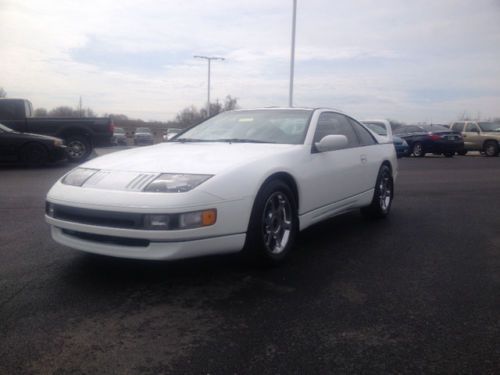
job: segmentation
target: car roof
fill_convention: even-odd
[[[343,114],[349,116],[349,115],[341,110],[333,108],[327,107],[290,107],[276,106],[273,106],[269,107],[261,107],[253,108],[239,109],[231,110],[235,112],[242,111],[264,110],[270,110],[268,111],[277,110],[295,110],[324,111],[332,111]]]

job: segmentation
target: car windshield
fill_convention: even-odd
[[[148,128],[143,127],[139,127],[138,129],[137,127],[136,133],[151,133],[151,130]]]
[[[123,134],[125,133],[124,129],[120,128],[114,128],[114,131],[112,131],[116,134]]]
[[[500,132],[500,122],[479,122],[478,124],[482,131],[485,132]]]
[[[13,130],[2,124],[0,124],[0,132],[14,132]]]
[[[380,123],[376,122],[364,122],[363,120],[363,124],[369,128],[371,130],[377,134],[383,136],[387,136],[387,131],[384,125]]]
[[[307,131],[312,110],[292,109],[270,109],[268,110],[244,110],[225,112],[207,120],[184,133],[180,138],[176,138],[175,141],[180,142],[196,141],[207,142],[232,142],[298,144],[303,143]]]

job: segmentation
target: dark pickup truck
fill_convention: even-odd
[[[20,99],[0,99],[0,123],[1,123],[18,132],[40,134],[58,137],[64,140],[67,147],[68,159],[73,162],[80,162],[86,160],[91,153],[94,147],[105,146],[111,145],[114,125],[110,118],[37,118],[32,117],[32,104],[28,100]]]

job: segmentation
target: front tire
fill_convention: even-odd
[[[465,156],[466,155],[468,151],[464,149],[457,152],[457,154],[461,156]]]
[[[361,209],[362,214],[370,218],[379,219],[387,217],[389,215],[394,194],[394,183],[391,170],[387,165],[383,165],[380,169],[377,177],[374,195],[370,205]]]
[[[413,155],[416,157],[423,157],[425,156],[425,152],[424,152],[422,143],[420,142],[416,142],[413,144],[412,151]]]
[[[244,253],[253,260],[269,265],[277,265],[284,262],[293,247],[298,230],[298,220],[296,200],[293,193],[288,185],[280,180],[271,180],[262,187],[257,196],[254,203],[247,233],[247,237],[244,249]]]

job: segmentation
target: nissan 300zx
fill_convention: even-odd
[[[224,112],[178,134],[171,142],[113,153],[92,160],[72,170],[55,183],[48,193],[46,204],[46,220],[50,225],[53,239],[66,246],[87,252],[110,256],[143,259],[174,259],[242,251],[267,263],[281,263],[293,247],[298,232],[318,222],[355,209],[370,217],[383,218],[390,213],[397,171],[397,162],[394,146],[389,143],[379,143],[370,131],[352,117],[333,109],[270,108]]]

